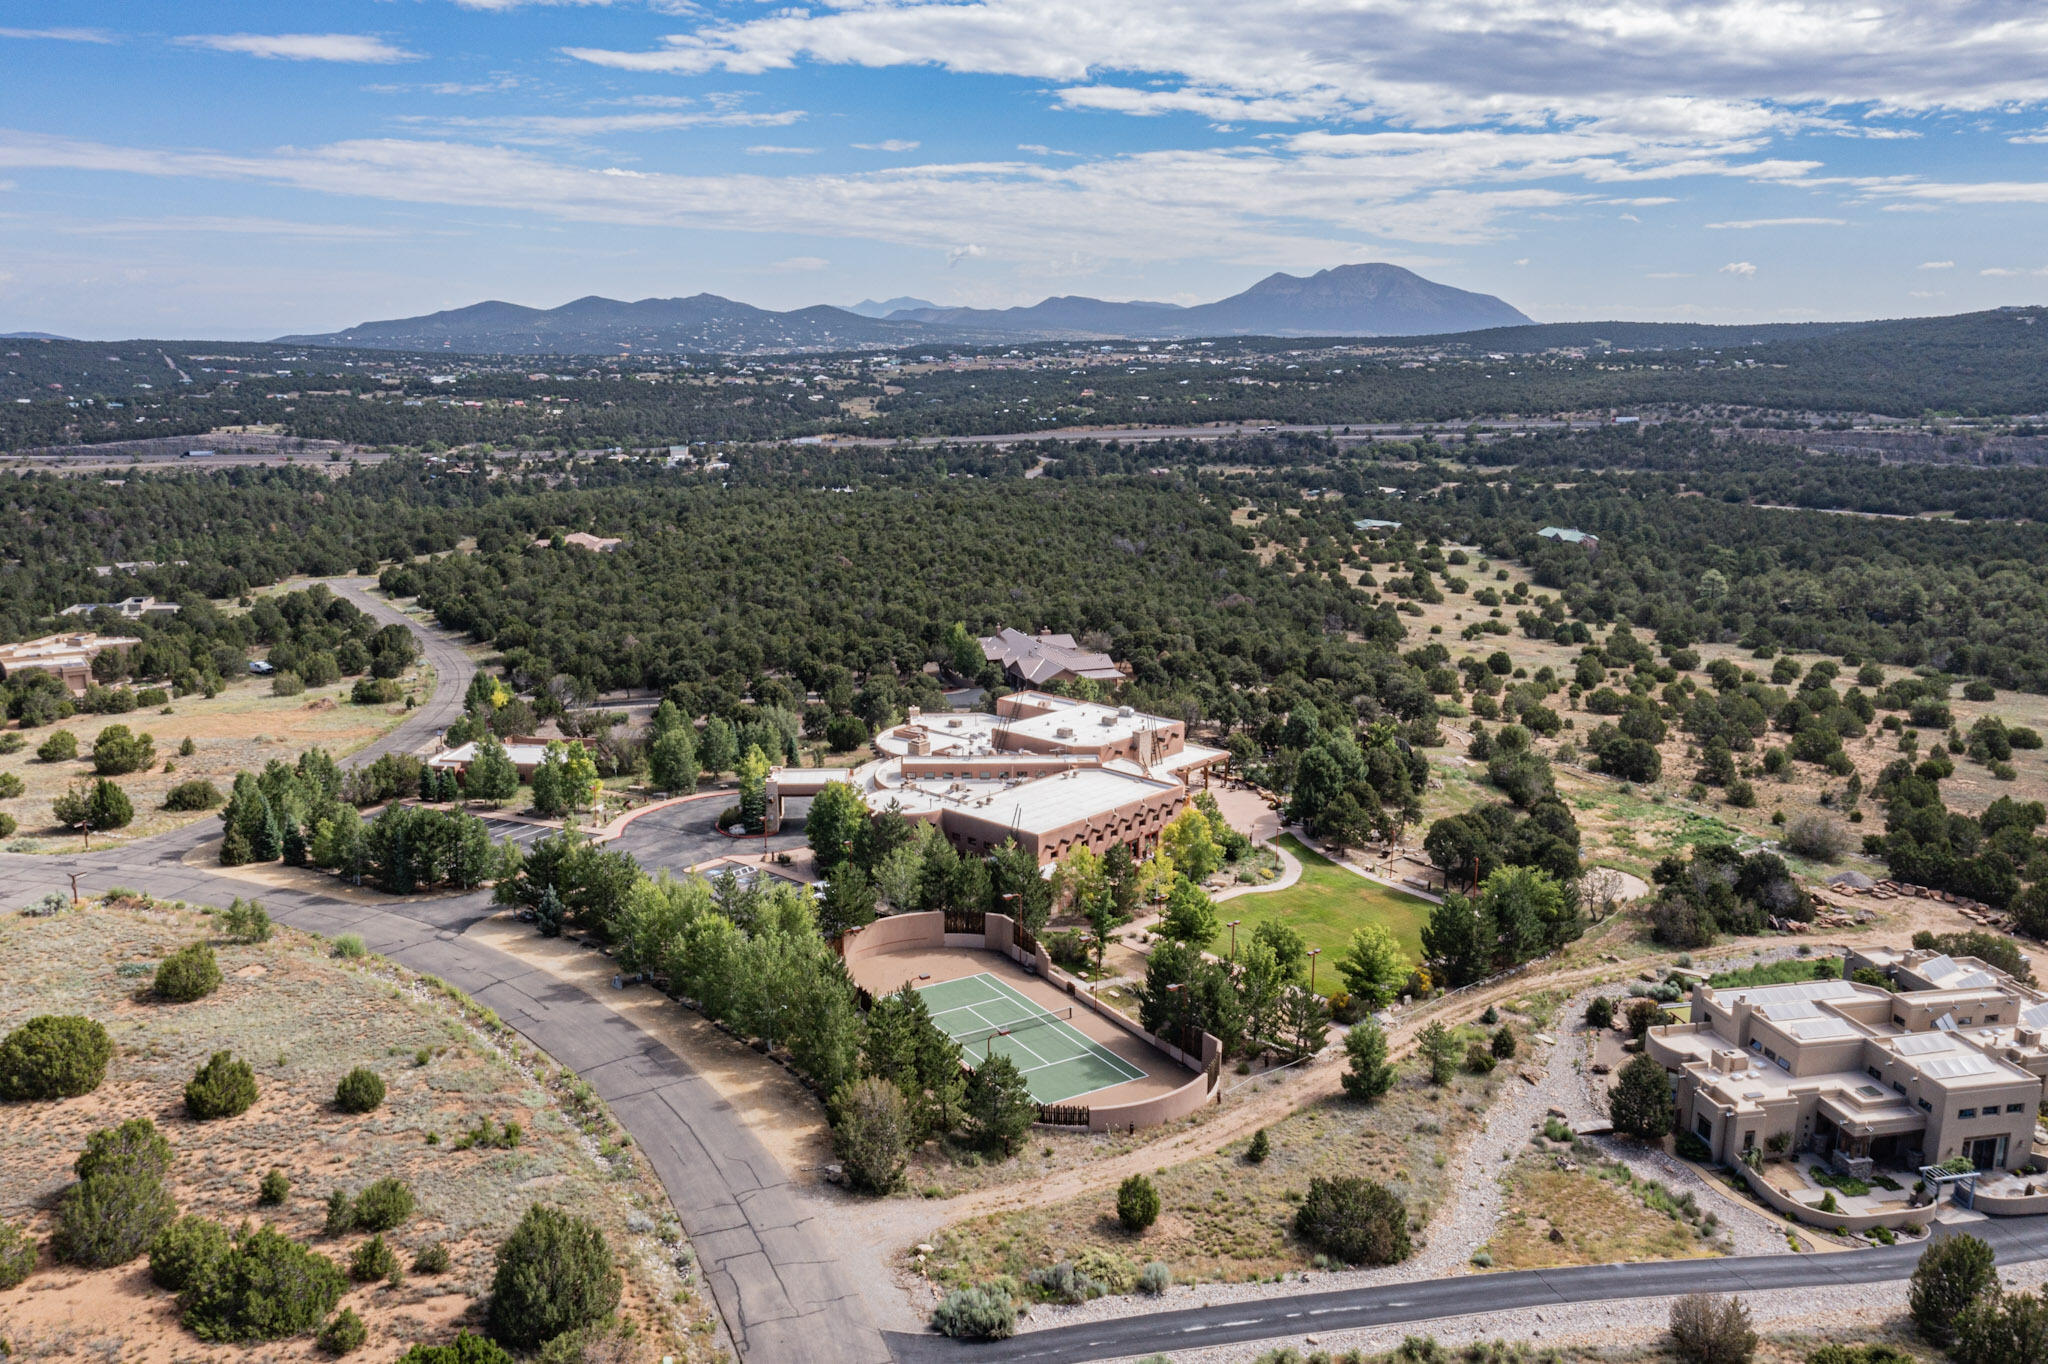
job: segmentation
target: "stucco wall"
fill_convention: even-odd
[[[1843,1228],[1858,1233],[1876,1227],[1925,1226],[1935,1218],[1942,1206],[1939,1202],[1889,1213],[1851,1214],[1845,1212],[1825,1213],[1794,1198],[1769,1183],[1746,1165],[1738,1162],[1735,1167],[1753,1192],[1764,1202],[1779,1212],[1804,1224],[1826,1229]]]

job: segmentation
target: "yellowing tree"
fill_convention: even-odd
[[[1209,818],[1199,807],[1190,803],[1161,832],[1162,851],[1170,853],[1178,872],[1199,883],[1222,864],[1222,854]]]

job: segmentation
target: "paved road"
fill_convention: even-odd
[[[1361,1289],[1303,1293],[1256,1301],[1156,1313],[1026,1333],[1005,1341],[967,1344],[928,1334],[888,1333],[897,1364],[944,1364],[972,1360],[979,1364],[1068,1364],[1243,1342],[1284,1340],[1290,1337],[1518,1309],[1703,1292],[1741,1293],[1793,1288],[1828,1288],[1909,1278],[1924,1246],[1904,1244],[1855,1252],[1674,1261],[1465,1276]],[[1966,1230],[1990,1242],[2004,1265],[2048,1258],[2048,1217],[1973,1222]]]
[[[274,916],[293,926],[326,934],[357,932],[374,952],[448,981],[490,1008],[540,1050],[584,1077],[612,1109],[661,1180],[696,1251],[710,1289],[742,1358],[772,1364],[803,1359],[835,1364],[886,1364],[889,1354],[857,1290],[812,1224],[813,1208],[788,1181],[779,1164],[711,1086],[682,1058],[590,996],[462,936],[466,927],[494,913],[487,895],[381,901],[371,906],[316,891],[261,887],[260,896]],[[218,831],[213,821],[203,820],[181,830],[86,854],[57,857],[0,854],[0,905],[15,907],[69,886],[74,871],[85,893],[121,884],[162,898],[224,906],[252,885],[183,858]],[[474,666],[454,639],[410,621],[438,673],[437,693],[384,739],[350,756],[351,764],[421,747],[457,716]],[[381,619],[406,621],[403,613],[344,584],[334,586]]]

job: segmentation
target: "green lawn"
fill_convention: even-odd
[[[1833,956],[1795,957],[1772,962],[1761,963],[1716,974],[1710,977],[1709,984],[1716,989],[1735,987],[1754,987],[1826,979],[1839,979],[1841,974],[1841,959]],[[1823,976],[1817,972],[1816,962],[1828,968]]]
[[[1217,906],[1222,920],[1241,919],[1238,934],[1240,944],[1247,942],[1258,924],[1271,920],[1283,922],[1302,935],[1310,947],[1323,949],[1316,972],[1316,990],[1326,995],[1343,986],[1335,967],[1355,929],[1369,922],[1380,922],[1392,932],[1413,961],[1421,959],[1420,933],[1434,906],[1429,902],[1379,885],[1342,868],[1283,833],[1273,841],[1303,862],[1302,880],[1282,890],[1242,895]],[[1227,930],[1213,947],[1224,954],[1230,950]]]

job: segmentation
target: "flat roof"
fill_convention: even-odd
[[[1042,834],[1101,815],[1151,795],[1182,790],[1178,783],[1099,768],[1084,768],[1057,775],[1007,781],[919,779],[875,786],[870,791],[871,808],[882,808],[892,799],[899,801],[905,812],[953,811],[1032,834]]]

